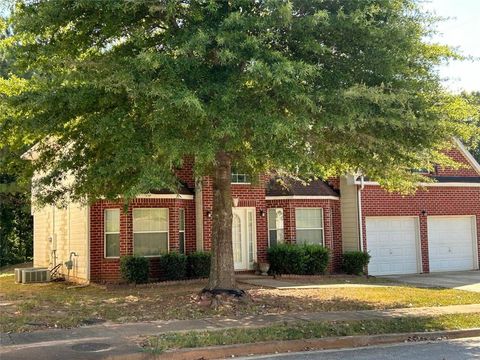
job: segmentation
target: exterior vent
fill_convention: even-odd
[[[17,283],[22,283],[22,278],[23,280],[22,273],[25,270],[43,270],[48,268],[35,268],[31,267],[29,268],[16,268],[14,269],[15,281]]]
[[[22,269],[21,274],[22,282],[23,284],[34,283],[46,282],[50,281],[50,273],[48,269],[44,268],[34,268],[32,269]]]

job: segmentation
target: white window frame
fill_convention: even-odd
[[[296,207],[295,210],[295,240],[298,241],[297,232],[299,230],[321,230],[322,236],[321,242],[320,246],[325,246],[325,224],[324,209],[321,207]],[[321,223],[322,227],[320,228],[298,228],[297,225],[297,214],[296,209],[303,210],[320,210],[321,214]]]
[[[134,256],[135,254],[135,234],[154,233],[167,233],[167,253],[171,252],[170,251],[170,241],[169,237],[170,223],[170,213],[169,208],[153,207],[143,207],[141,208],[137,207],[132,210],[132,252]],[[167,231],[136,231],[136,233],[133,229],[134,213],[135,210],[152,210],[152,209],[156,210],[157,209],[163,209],[167,210]],[[140,257],[153,258],[157,258],[164,254],[158,254],[156,255],[144,255]],[[139,256],[141,255],[137,255],[135,256]]]
[[[274,230],[277,231],[277,245],[278,243],[278,230],[283,230],[283,236],[282,243],[285,243],[285,224],[284,209],[280,207],[275,207],[277,208],[268,208],[267,211],[267,222],[268,242],[268,247],[272,246],[271,245],[270,240],[270,231]],[[274,209],[276,214],[276,212],[281,209],[282,213],[283,222],[283,226],[281,229],[276,227],[274,228],[270,228],[270,210],[271,210]]]
[[[234,184],[251,184],[251,181],[244,181],[242,182],[238,181],[238,176],[240,175],[245,177],[245,179],[248,179],[249,177],[249,175],[245,173],[233,172],[232,170],[231,177],[231,183]],[[236,177],[236,181],[234,181],[234,177]]]
[[[179,218],[178,224],[179,242],[179,251],[181,254],[180,249],[180,233],[183,233],[184,245],[184,250],[182,254],[186,254],[186,213],[185,208],[179,208],[178,211],[178,220]],[[183,212],[183,230],[180,229],[180,221],[181,217],[180,216],[180,212]]]
[[[118,234],[119,236],[119,253],[120,251],[120,213],[119,216],[119,223],[118,232],[107,232],[106,228],[107,224],[106,217],[107,219],[106,213],[109,211],[116,211],[120,212],[120,209],[112,208],[107,208],[109,209],[104,209],[103,217],[104,221],[104,258],[107,259],[116,259],[120,258],[120,254],[119,256],[107,256],[106,250],[107,248],[107,235],[114,234]]]

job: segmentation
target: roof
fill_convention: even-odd
[[[283,179],[276,177],[278,178],[273,178],[267,183],[266,192],[266,196],[333,196],[338,197],[340,194],[324,181],[319,179],[310,181],[311,182],[306,183],[290,178]]]
[[[189,195],[193,195],[194,193],[192,190],[188,188],[185,184],[181,183],[180,183],[178,187],[176,192],[173,191],[169,189],[164,188],[160,189],[154,189],[150,190],[149,194],[172,194]]]
[[[457,176],[432,176],[433,179],[440,183],[448,183],[452,182],[457,183],[480,183],[480,176],[478,177]]]

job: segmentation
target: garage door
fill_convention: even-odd
[[[366,218],[366,227],[367,249],[371,256],[368,271],[370,275],[406,274],[419,272],[418,263],[418,234],[417,219],[413,217],[383,217],[379,218],[373,217],[371,218]]]
[[[428,217],[428,232],[429,252],[430,272],[441,271],[453,271],[470,270],[476,268],[475,263],[474,230],[474,217],[470,216],[465,216],[461,217]]]

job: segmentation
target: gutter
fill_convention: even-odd
[[[364,188],[365,184],[364,183],[364,177],[362,174],[360,177],[360,186],[357,186],[357,205],[358,209],[357,213],[358,213],[359,235],[359,247],[360,251],[364,252],[363,239],[363,222],[362,203],[361,192]]]

